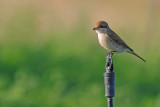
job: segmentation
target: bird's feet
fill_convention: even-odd
[[[109,53],[108,51],[106,58],[109,56],[111,57],[116,51],[110,51]]]

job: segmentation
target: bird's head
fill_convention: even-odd
[[[107,22],[103,21],[98,21],[93,29],[94,30],[98,33],[105,33],[110,29]]]

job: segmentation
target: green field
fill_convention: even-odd
[[[94,24],[86,14],[79,13],[79,19],[75,24],[71,25],[63,24],[58,17],[53,16],[49,16],[49,21],[41,19],[41,15],[34,8],[25,7],[25,9],[13,11],[11,16],[6,16],[0,18],[1,25],[0,26],[0,100],[0,107],[107,107],[107,102],[104,96],[104,85],[103,74],[105,71],[105,58],[107,51],[100,47],[97,38],[97,34],[93,31],[92,31]],[[160,107],[160,84],[159,86],[160,78],[160,53],[158,40],[160,39],[159,34],[160,34],[159,30],[153,30],[155,36],[151,39],[143,32],[133,25],[132,24],[130,29],[124,26],[116,25],[116,21],[113,21],[112,27],[138,54],[144,58],[147,62],[145,63],[132,55],[128,54],[118,55],[113,55],[114,67],[114,72],[116,72],[116,82],[115,87],[116,95],[114,98],[114,107]],[[160,24],[154,26],[158,29]],[[48,19],[47,14],[44,19]],[[2,16],[2,8],[0,11]],[[54,19],[54,21],[50,21],[50,20]],[[142,36],[138,35],[142,34]]]

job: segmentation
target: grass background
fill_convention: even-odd
[[[0,80],[0,106],[3,107],[79,107],[106,107],[106,99],[104,96],[103,72],[105,72],[105,57],[107,51],[100,47],[97,38],[97,34],[92,30],[96,21],[101,20],[107,21],[112,29],[124,39],[129,45],[132,48],[148,62],[144,63],[134,56],[128,54],[118,55],[114,55],[114,70],[116,73],[116,96],[114,99],[114,103],[115,107],[160,107],[160,93],[159,76],[160,52],[159,48],[160,20],[159,10],[160,4],[158,0],[126,1],[95,1],[84,1],[64,0],[60,1],[54,0],[30,0],[26,1],[16,0],[12,1],[8,0],[0,0]]]

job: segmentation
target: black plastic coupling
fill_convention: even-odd
[[[110,98],[115,96],[115,72],[106,72],[104,73],[104,77],[105,91],[105,97],[110,97]]]

